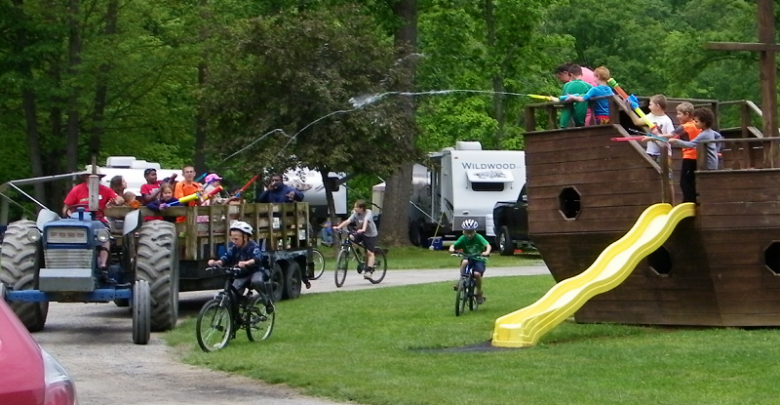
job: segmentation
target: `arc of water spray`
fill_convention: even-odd
[[[369,105],[379,101],[388,96],[395,95],[409,97],[428,95],[443,95],[457,93],[484,94],[497,94],[524,97],[528,97],[545,100],[551,100],[552,96],[546,96],[534,94],[506,92],[500,92],[485,90],[463,90],[452,89],[448,90],[435,90],[419,92],[399,92],[397,91],[364,95],[350,98],[348,101],[354,107],[349,109],[339,110],[331,112],[315,120],[308,124],[291,136],[281,129],[275,129],[262,135],[244,147],[228,156],[217,164],[221,164],[249,148],[268,136],[277,132],[281,133],[290,138],[275,156],[280,156],[285,149],[295,140],[298,135],[318,122],[334,115],[349,113],[363,108]]]

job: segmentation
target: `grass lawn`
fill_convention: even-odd
[[[454,317],[454,293],[448,283],[306,295],[299,299],[279,303],[276,327],[268,342],[248,343],[244,331],[225,349],[215,353],[202,353],[195,342],[194,318],[165,336],[169,343],[178,347],[185,362],[299,388],[305,394],[364,404],[398,405],[497,404],[776,404],[780,395],[780,386],[775,379],[780,357],[780,334],[777,330],[703,329],[666,328],[564,323],[543,337],[538,347],[481,351],[434,350],[485,343],[491,336],[494,319],[537,300],[554,284],[550,276],[488,278],[486,286],[487,303],[477,311]]]
[[[434,251],[417,247],[401,247],[399,248],[391,248],[387,255],[388,269],[426,269],[449,268],[457,267],[457,259],[451,257],[447,250],[439,251]],[[543,265],[544,263],[539,254],[517,254],[513,256],[501,256],[497,253],[492,253],[488,262],[488,267],[509,267]],[[338,251],[336,248],[332,249],[323,246],[319,248],[326,256],[326,268],[330,270],[335,269],[335,258]]]

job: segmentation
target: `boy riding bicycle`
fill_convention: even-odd
[[[462,223],[463,235],[458,238],[459,239],[448,248],[452,254],[457,249],[463,250],[464,254],[469,257],[462,259],[460,270],[461,277],[464,273],[467,265],[471,266],[472,272],[475,278],[477,289],[477,299],[479,304],[482,304],[485,300],[482,289],[482,278],[486,269],[485,262],[485,256],[489,256],[491,250],[491,246],[483,236],[476,233],[479,225],[474,219],[467,219]],[[457,290],[457,283],[452,289]]]
[[[242,270],[236,277],[233,283],[233,287],[240,291],[248,284],[257,291],[264,291],[264,282],[270,279],[269,271],[261,265],[263,254],[258,244],[254,241],[250,239],[253,234],[253,227],[244,221],[235,221],[229,228],[231,244],[223,256],[218,260],[210,260],[207,262],[208,266],[216,266],[223,267],[234,266],[238,267]],[[269,313],[273,311],[273,306],[269,304],[267,307]]]
[[[374,221],[372,211],[367,209],[367,205],[365,201],[361,200],[357,200],[354,205],[353,212],[351,216],[334,228],[334,230],[340,230],[352,223],[358,228],[355,233],[350,235],[350,238],[356,242],[362,244],[365,248],[367,256],[367,267],[364,273],[364,279],[371,279],[373,273],[375,269],[374,267],[376,258],[375,254],[376,244],[378,237],[378,233],[376,225]]]

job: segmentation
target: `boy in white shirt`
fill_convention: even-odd
[[[656,125],[660,134],[671,134],[674,130],[674,126],[671,118],[666,115],[667,100],[664,95],[655,95],[650,98],[649,105],[650,113],[645,116]],[[661,141],[647,141],[646,153],[660,164]]]

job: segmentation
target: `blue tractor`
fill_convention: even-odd
[[[173,328],[177,320],[178,294],[176,248],[176,236],[172,224],[159,221],[147,224],[142,223],[139,211],[129,213],[124,219],[121,235],[122,243],[116,243],[111,231],[100,221],[92,219],[92,214],[82,207],[70,218],[62,219],[54,212],[43,208],[39,213],[37,221],[21,220],[9,224],[2,243],[2,258],[0,274],[0,297],[4,297],[28,329],[33,332],[43,329],[47,317],[49,302],[115,302],[119,305],[129,305],[132,310],[132,337],[135,344],[148,344],[151,331],[161,331]],[[110,243],[108,268],[98,268],[98,256],[106,243]],[[93,182],[97,191],[97,175]]]

